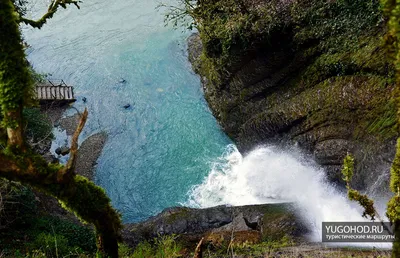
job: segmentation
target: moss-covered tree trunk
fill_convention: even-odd
[[[397,123],[400,127],[400,44],[400,2],[392,0],[381,0],[382,7],[387,18],[388,31],[385,38],[389,56],[393,61],[396,69],[396,87],[393,95],[397,105]],[[391,220],[394,225],[395,240],[393,244],[392,253],[392,257],[400,257],[400,139],[398,137],[395,157],[391,169],[390,187],[394,195],[388,203],[387,212],[387,217]]]
[[[80,123],[72,140],[70,159],[65,167],[60,165],[49,164],[39,155],[35,153],[25,144],[24,139],[22,112],[23,107],[30,102],[33,86],[24,52],[18,23],[23,20],[16,11],[11,0],[0,0],[0,104],[1,116],[0,135],[5,135],[7,139],[2,143],[7,146],[0,149],[0,176],[15,181],[30,185],[46,193],[55,197],[68,209],[72,211],[83,220],[94,225],[96,229],[98,250],[102,257],[118,257],[118,242],[120,238],[121,223],[119,214],[111,207],[110,200],[102,189],[83,177],[76,175],[75,171],[75,161],[78,137],[86,121],[87,110],[83,115]],[[52,2],[45,19],[40,19],[42,26],[46,19],[52,16],[59,5],[63,7],[68,3],[77,4],[71,0],[57,0]]]
[[[398,241],[399,238],[400,240],[400,221],[398,220],[397,219],[394,223],[395,238],[396,240],[393,244],[392,249],[392,257],[400,257],[400,241]]]

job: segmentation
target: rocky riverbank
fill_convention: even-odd
[[[268,239],[270,241],[279,240],[286,236],[300,241],[308,230],[300,218],[296,215],[293,205],[288,204],[273,204],[242,206],[235,207],[221,206],[203,209],[198,209],[183,207],[168,208],[159,214],[143,222],[125,225],[123,232],[123,236],[125,243],[132,247],[143,241],[148,241],[164,235],[175,235],[179,238],[176,240],[188,248],[194,248],[200,239],[204,238],[204,244],[222,245],[231,242],[238,245],[243,243],[254,244],[259,243]]]
[[[101,154],[108,137],[106,132],[100,132],[92,135],[86,138],[80,145],[78,151],[77,159],[76,168],[77,173],[86,177],[93,180],[98,158],[99,158]],[[65,130],[68,137],[72,137],[78,125],[80,118],[78,111],[74,114],[70,116],[63,117],[63,115],[70,106],[48,106],[46,107],[42,107],[42,112],[47,115],[50,121],[53,126],[58,127],[63,131]],[[59,146],[60,153],[59,158],[62,154],[67,155],[69,152],[69,146]],[[49,152],[45,154],[50,160],[57,158],[52,156]]]
[[[241,206],[236,207],[220,206],[204,209],[195,209],[184,207],[177,207],[166,209],[161,213],[142,222],[134,224],[126,224],[123,231],[123,239],[125,244],[132,248],[137,248],[136,253],[140,257],[160,257],[158,256],[140,256],[148,253],[150,244],[161,247],[163,251],[179,250],[179,254],[166,257],[208,257],[213,258],[234,257],[238,258],[263,257],[284,257],[288,258],[313,257],[390,257],[390,250],[379,250],[368,248],[343,248],[329,246],[323,243],[312,243],[305,237],[310,231],[296,213],[293,205],[289,203],[282,203],[278,204],[272,204]],[[202,250],[202,256],[194,256],[195,250]],[[201,249],[198,245],[201,240]]]
[[[76,172],[80,175],[84,176],[91,180],[94,180],[94,174],[96,169],[97,161],[100,156],[107,139],[107,134],[104,132],[100,132],[92,135],[85,139],[79,146],[76,164]],[[62,131],[65,130],[68,137],[72,137],[78,125],[80,118],[78,111],[73,115],[64,117],[63,115],[70,106],[65,105],[61,106],[51,106],[42,106],[40,111],[48,117],[48,122],[54,127],[60,127]],[[61,207],[60,203],[55,198],[36,191],[35,194],[38,207],[45,213],[68,220],[81,225],[81,223],[73,214]],[[50,162],[58,162],[58,158],[62,156],[61,154],[57,156],[53,155],[50,151],[51,141],[46,141],[46,146],[42,148],[42,155]],[[65,149],[65,155],[68,155],[69,151],[69,146],[59,146],[60,149]]]

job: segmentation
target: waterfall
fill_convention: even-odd
[[[189,192],[189,199],[186,204],[193,207],[208,207],[227,204],[232,206],[284,202],[293,202],[299,214],[313,232],[311,237],[311,241],[321,241],[321,232],[322,222],[343,221],[362,221],[367,220],[361,217],[362,210],[357,204],[348,200],[345,193],[340,191],[327,181],[324,171],[315,164],[308,161],[296,150],[289,151],[270,146],[258,147],[243,157],[234,145],[229,145],[223,155],[216,161],[212,165],[211,171],[201,184],[194,186]]]

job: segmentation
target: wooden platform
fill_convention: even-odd
[[[69,103],[77,101],[74,97],[73,86],[67,86],[63,80],[49,80],[48,82],[42,83],[36,85],[36,94],[37,98],[40,102],[41,103],[52,102]]]

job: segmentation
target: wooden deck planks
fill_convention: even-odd
[[[75,101],[74,95],[73,92],[73,87],[71,86],[63,86],[43,85],[37,85],[36,88],[36,95],[39,101]]]

